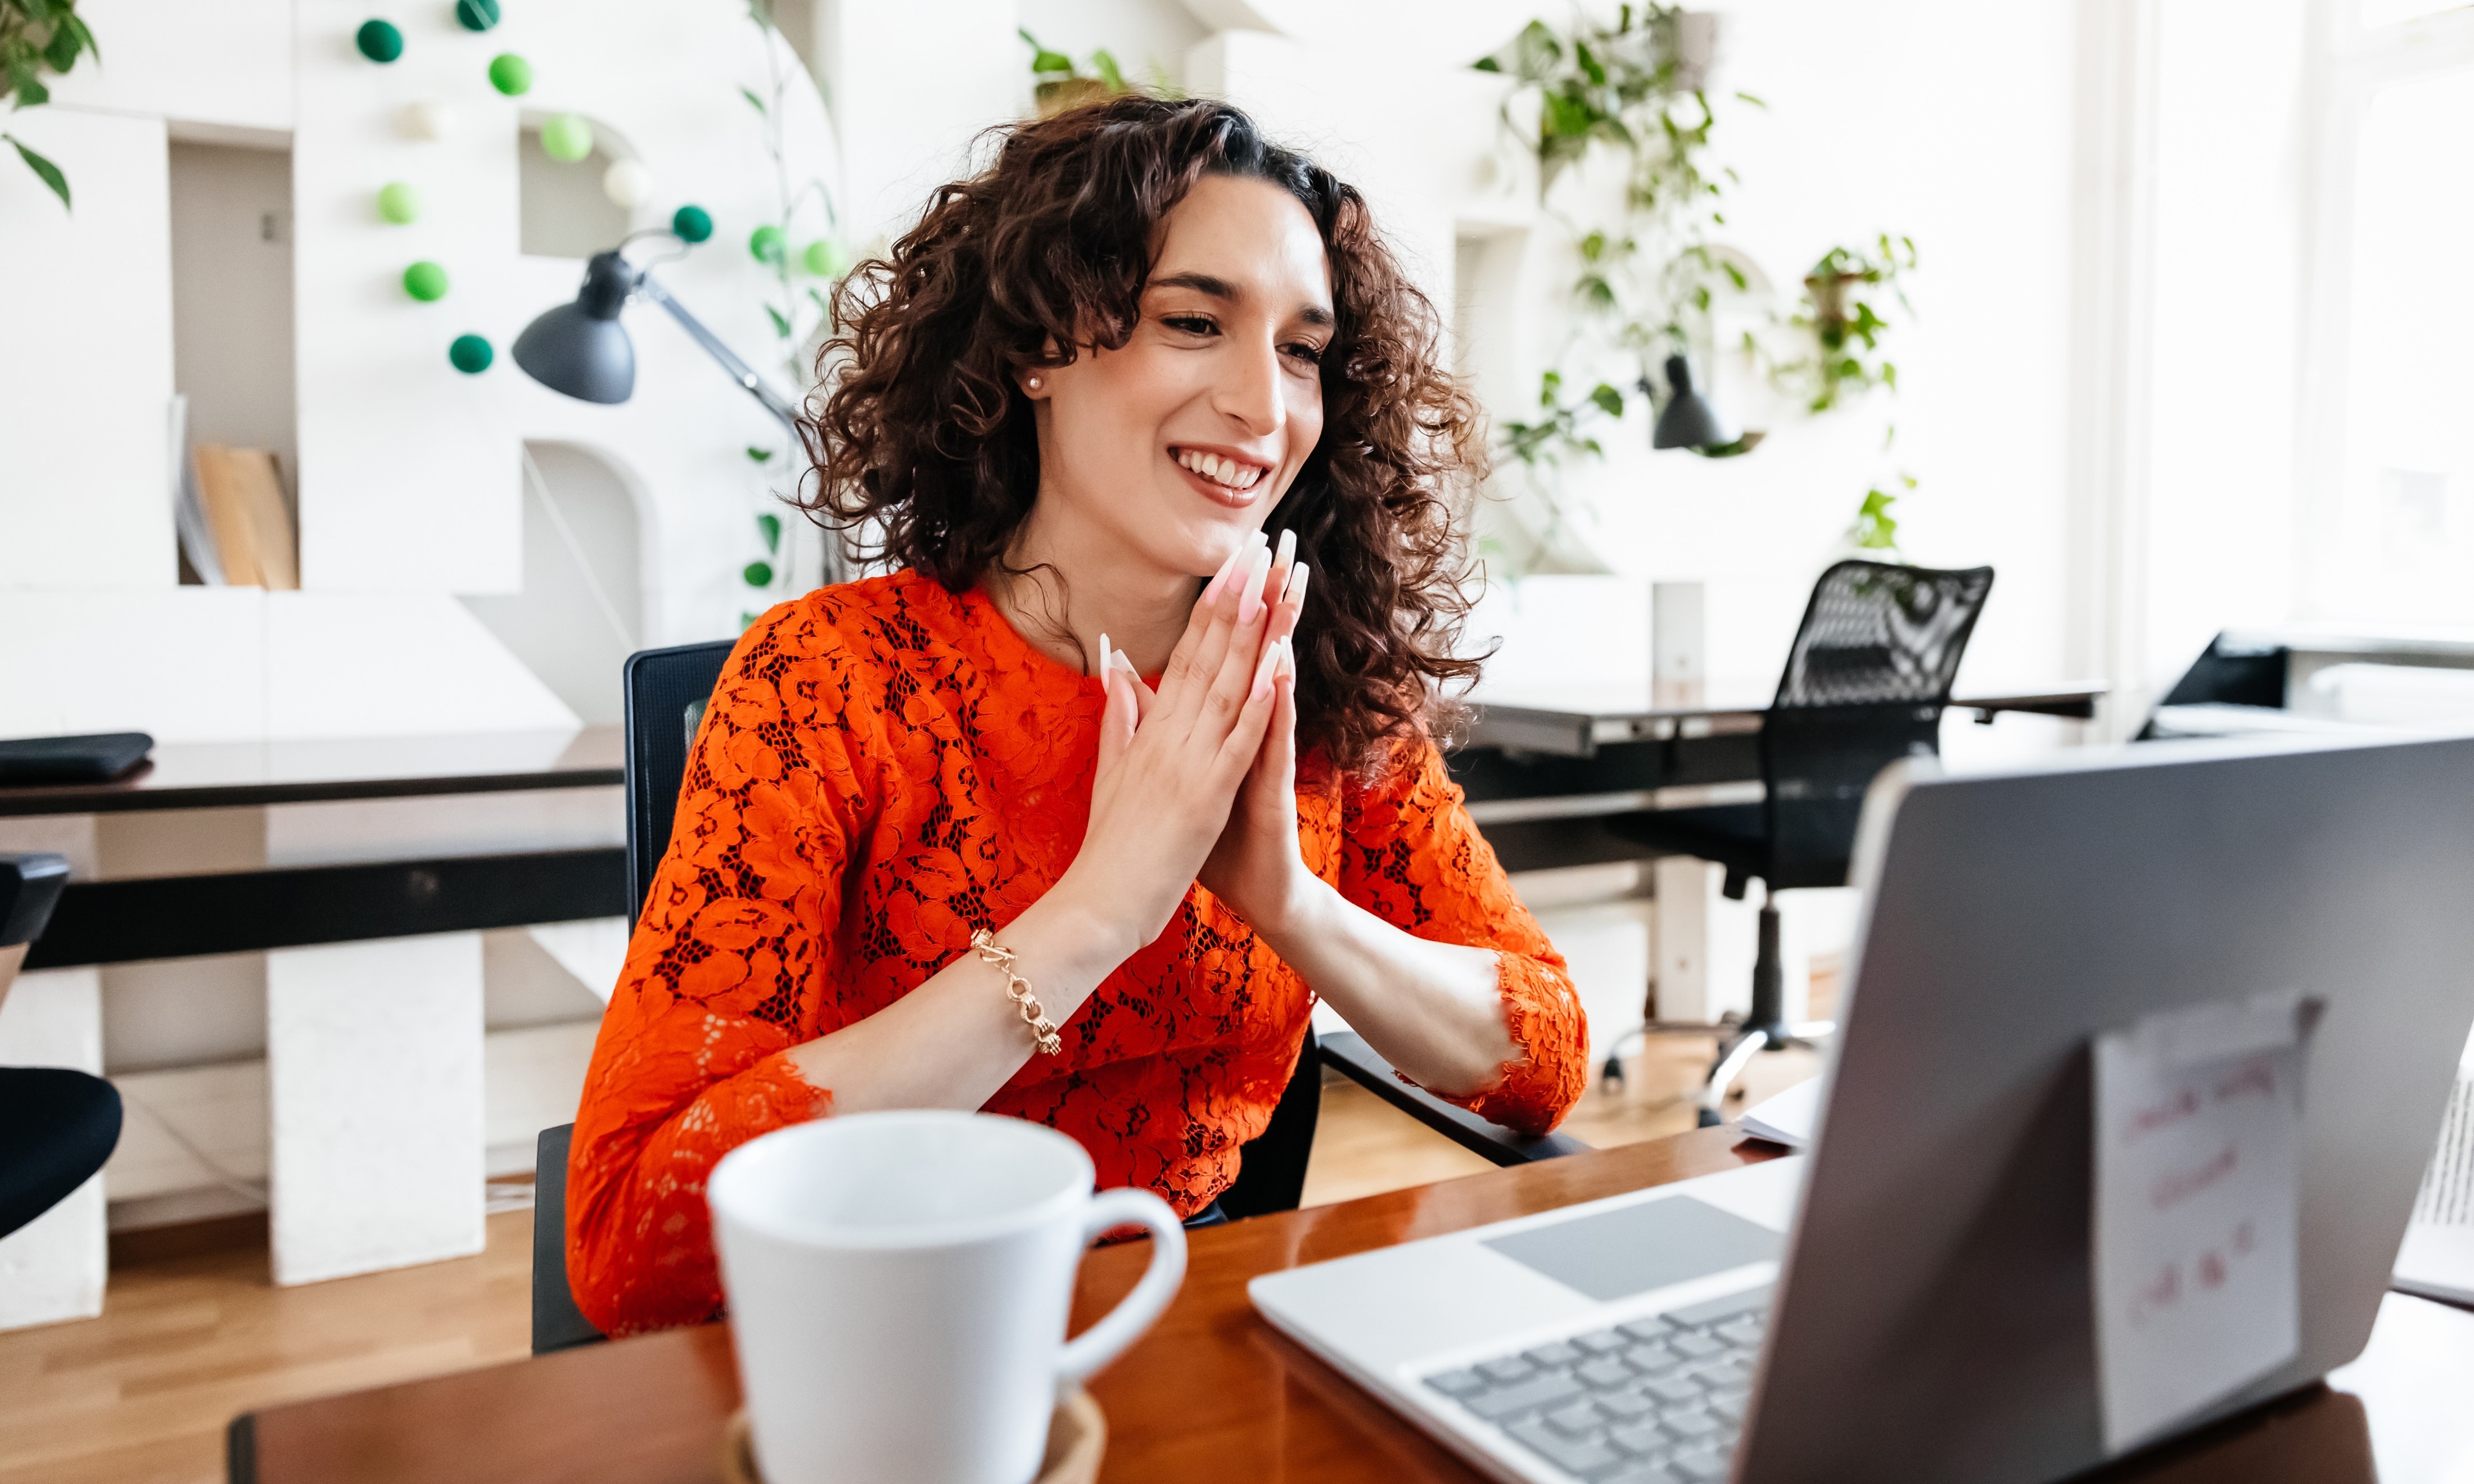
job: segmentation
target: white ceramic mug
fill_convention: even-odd
[[[1186,1260],[1183,1229],[1170,1207],[1148,1190],[1093,1191],[1094,1166],[1079,1143],[1056,1131],[1013,1117],[918,1110],[834,1116],[767,1134],[728,1154],[710,1177],[708,1193],[757,1464],[767,1483],[1027,1484],[1038,1472],[1052,1411],[1061,1394],[1106,1364],[1150,1327],[1180,1285]],[[1153,1247],[1146,1275],[1121,1304],[1070,1344],[1064,1336],[1080,1256],[1099,1233],[1130,1224],[1149,1228]]]

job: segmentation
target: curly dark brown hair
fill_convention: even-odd
[[[1300,751],[1347,767],[1371,762],[1386,743],[1439,725],[1452,709],[1446,682],[1474,679],[1479,662],[1451,654],[1467,610],[1466,556],[1452,525],[1455,503],[1485,470],[1478,409],[1440,362],[1436,311],[1395,263],[1360,194],[1304,156],[1267,141],[1248,114],[1223,103],[1125,95],[1001,131],[991,166],[935,190],[921,220],[882,257],[860,264],[835,294],[833,334],[819,359],[821,405],[801,431],[819,480],[802,508],[831,530],[873,520],[882,541],[865,555],[930,574],[950,590],[966,591],[1004,562],[1039,486],[1033,411],[1015,381],[1018,371],[1071,362],[1079,347],[1124,347],[1139,322],[1139,300],[1167,215],[1204,175],[1260,179],[1289,191],[1313,218],[1327,253],[1337,324],[1321,365],[1326,419],[1319,443],[1266,523],[1292,528],[1316,571],[1298,636]]]

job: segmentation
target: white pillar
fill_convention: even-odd
[[[300,1283],[478,1253],[485,1243],[482,949],[478,933],[454,934],[281,950],[268,954],[268,1030],[272,1160],[272,1249],[276,1282]]]
[[[0,1330],[101,1315],[108,1262],[104,1181],[100,1172],[50,1210],[0,1241]],[[94,968],[51,970],[20,975],[0,1003],[0,1065],[67,1067],[99,1075],[102,1069],[100,975]]]

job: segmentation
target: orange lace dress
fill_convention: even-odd
[[[831,1106],[782,1053],[883,1009],[965,952],[975,928],[1001,931],[1067,870],[1085,830],[1103,687],[1031,649],[981,591],[959,595],[909,572],[817,591],[767,613],[741,638],[725,667],[688,760],[669,849],[654,881],[597,1039],[572,1139],[567,1202],[569,1274],[584,1315],[614,1334],[709,1320],[722,1304],[703,1187],[714,1163],[739,1143]],[[1032,1058],[984,1108],[1055,1126],[1091,1153],[1101,1186],[1145,1185],[1186,1215],[1207,1207],[1237,1174],[1240,1145],[1263,1131],[1294,1067],[1313,993],[1233,912],[1196,886],[1164,934],[1114,971],[1062,1026],[1063,1055]],[[1352,901],[1419,937],[1498,948],[1508,1029],[1526,1055],[1465,1107],[1524,1132],[1551,1129],[1586,1083],[1584,1017],[1563,961],[1514,895],[1432,744],[1416,744],[1376,776],[1301,778],[1298,800],[1304,862]]]

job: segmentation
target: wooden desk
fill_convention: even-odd
[[[1094,1384],[1111,1429],[1103,1478],[1124,1484],[1191,1481],[1472,1481],[1479,1476],[1414,1428],[1268,1327],[1249,1305],[1244,1285],[1257,1274],[1738,1165],[1764,1157],[1729,1128],[1712,1130],[1194,1233],[1187,1283],[1159,1325]],[[720,1325],[652,1335],[464,1374],[275,1408],[236,1420],[231,1436],[234,1484],[353,1480],[366,1484],[686,1484],[716,1479],[718,1431],[740,1395],[726,1328]],[[2336,1377],[2142,1458],[2102,1470],[2093,1478],[2198,1484],[2365,1484],[2439,1478],[2474,1457],[2462,1422],[2462,1398],[2474,1374],[2474,1316],[2392,1294],[2365,1358]],[[1085,1262],[1075,1305],[1079,1326],[1132,1285],[1148,1254],[1133,1245],[1097,1253]]]

